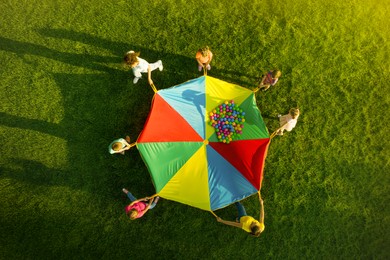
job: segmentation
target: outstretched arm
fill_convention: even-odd
[[[240,223],[235,222],[231,221],[227,221],[222,219],[219,217],[217,217],[217,221],[224,224],[231,226],[238,227],[238,228],[242,228],[242,224]]]
[[[132,202],[131,202],[130,206],[136,203],[142,201],[146,201],[150,199],[147,197],[144,198],[138,199]]]
[[[266,77],[267,76],[263,76],[262,80],[261,80],[256,88],[255,92],[261,89],[266,90],[271,86],[268,84],[264,84]]]
[[[197,58],[196,60],[197,60],[199,66],[203,67],[204,66],[202,62]]]
[[[208,56],[209,54],[209,59],[206,63],[205,65],[207,66],[208,65],[211,63],[213,56],[211,52],[209,50]]]
[[[259,87],[264,85],[265,78],[266,80],[266,76],[267,75],[263,76],[262,81],[261,79],[261,83],[260,81],[258,88]]]
[[[260,208],[260,213],[259,222],[263,224],[264,224],[264,209],[263,200],[262,200],[260,192],[257,194],[259,194]]]
[[[122,149],[124,150],[128,150],[137,144],[135,143],[137,142],[135,142],[131,144],[128,144],[126,141],[126,147]]]
[[[148,81],[151,86],[153,83],[151,76],[151,68],[149,64],[148,67]]]
[[[143,211],[142,214],[144,215],[149,209],[154,199],[155,198],[150,198],[147,206]],[[147,196],[146,198],[148,198]]]
[[[272,133],[270,137],[271,139],[276,135],[280,133],[283,134],[283,132],[286,128],[288,124],[288,122],[286,123],[277,129]]]
[[[129,146],[131,145],[125,140],[124,139],[125,148],[121,149],[124,150],[128,150],[133,146]]]

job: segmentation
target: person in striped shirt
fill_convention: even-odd
[[[257,88],[260,90],[265,91],[271,86],[273,86],[277,83],[279,78],[281,75],[281,71],[277,70],[269,70],[262,78],[262,79]]]

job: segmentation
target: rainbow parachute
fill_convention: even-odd
[[[151,109],[143,130],[137,140],[136,145],[149,171],[158,196],[205,210],[212,211],[223,207],[257,193],[261,187],[264,163],[270,141],[270,136],[256,104],[254,91],[205,75],[170,88],[155,91]],[[218,111],[223,104],[230,105],[227,111]],[[227,138],[230,142],[222,142]]]

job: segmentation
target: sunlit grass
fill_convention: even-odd
[[[390,66],[389,57],[389,4],[385,1],[289,1],[137,1],[3,1],[0,5],[1,16],[0,49],[0,155],[0,259],[92,258],[169,259],[253,259],[260,258],[295,259],[333,259],[390,258],[386,248],[389,243],[389,154],[388,126]],[[260,238],[251,237],[241,230],[218,224],[210,213],[173,202],[162,200],[156,208],[138,221],[128,221],[122,209],[128,202],[120,190],[125,186],[138,197],[154,194],[154,189],[147,170],[135,148],[124,155],[110,156],[106,146],[114,139],[128,134],[135,141],[148,115],[153,93],[144,77],[137,85],[132,85],[132,74],[121,65],[122,54],[131,49],[140,50],[143,58],[150,61],[164,60],[164,72],[152,72],[156,88],[166,88],[199,76],[194,56],[197,49],[207,43],[215,55],[209,75],[253,89],[262,73],[271,68],[279,68],[283,74],[278,84],[266,92],[257,93],[258,106],[271,133],[278,126],[277,113],[287,113],[290,107],[300,106],[302,113],[295,130],[272,140],[267,157],[262,192],[265,201],[266,229]],[[252,197],[243,202],[249,214],[256,215],[259,208],[256,198]],[[234,206],[216,212],[227,220],[236,214]]]

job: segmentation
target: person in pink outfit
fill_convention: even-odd
[[[146,197],[142,199],[136,199],[127,189],[123,188],[123,190],[122,190],[132,202],[127,206],[125,208],[126,213],[129,217],[132,220],[136,220],[134,219],[141,218],[149,209],[153,209],[156,205],[159,199],[159,197],[151,198]]]
[[[205,46],[197,51],[196,55],[196,59],[198,63],[198,69],[200,72],[203,68],[207,68],[207,70],[209,70],[211,69],[210,62],[212,61],[213,55],[208,46]]]

